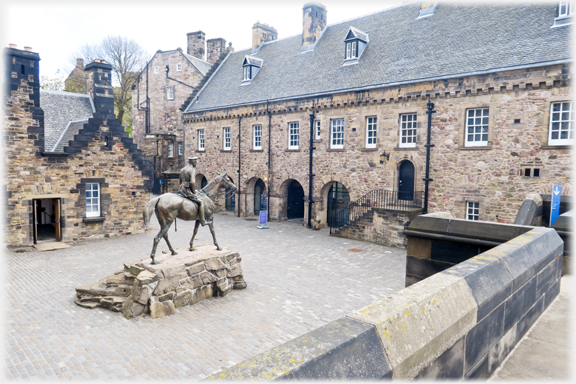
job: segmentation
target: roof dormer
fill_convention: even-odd
[[[256,75],[260,69],[263,63],[262,59],[252,56],[247,55],[244,59],[242,64],[243,70],[243,80],[241,85],[249,84]]]
[[[358,61],[364,50],[369,41],[368,34],[357,29],[351,26],[345,37],[344,42],[345,46],[344,59],[343,65],[349,65],[358,63]]]
[[[554,23],[552,27],[557,27],[570,24],[572,23],[572,11],[571,2],[567,1],[560,1],[558,8],[557,16],[554,20]]]

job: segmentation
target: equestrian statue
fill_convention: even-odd
[[[193,242],[200,226],[208,225],[217,250],[222,250],[216,239],[213,223],[213,214],[216,208],[213,199],[221,188],[231,189],[233,194],[237,189],[230,178],[226,173],[220,174],[209,182],[204,188],[197,190],[195,183],[197,157],[191,157],[188,164],[180,170],[180,187],[178,193],[166,193],[147,202],[143,211],[144,225],[147,230],[153,210],[156,215],[161,228],[159,232],[155,237],[151,254],[152,264],[157,264],[154,258],[157,246],[161,238],[165,240],[173,256],[178,253],[172,248],[168,238],[168,230],[176,218],[187,221],[196,221],[194,231],[190,243],[189,251],[194,251]]]

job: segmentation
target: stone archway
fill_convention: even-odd
[[[197,189],[202,189],[207,183],[207,179],[203,174],[199,173],[197,173],[195,179],[195,184]]]
[[[279,191],[280,198],[278,214],[278,220],[297,219],[302,219],[305,215],[306,209],[304,201],[305,195],[305,191],[301,183],[295,179],[286,179],[281,185]]]
[[[247,184],[246,191],[243,203],[244,213],[245,216],[252,215],[259,215],[260,210],[267,209],[268,202],[267,201],[267,192],[266,185],[262,179],[258,177],[254,177],[249,179]]]
[[[324,184],[320,191],[320,193],[322,200],[323,209],[320,211],[317,210],[317,219],[322,227],[329,225],[329,221],[335,216],[336,212],[345,208],[349,205],[350,201],[349,192],[345,185],[337,180],[332,180]]]

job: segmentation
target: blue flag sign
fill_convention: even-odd
[[[560,209],[561,191],[561,186],[559,185],[553,185],[553,191],[551,201],[550,222],[549,226],[552,226],[555,221],[559,216]]]

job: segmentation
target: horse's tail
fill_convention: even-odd
[[[147,230],[151,215],[154,210],[160,199],[160,196],[155,198],[148,201],[145,205],[145,206],[143,210],[143,214],[144,226],[145,230]]]

